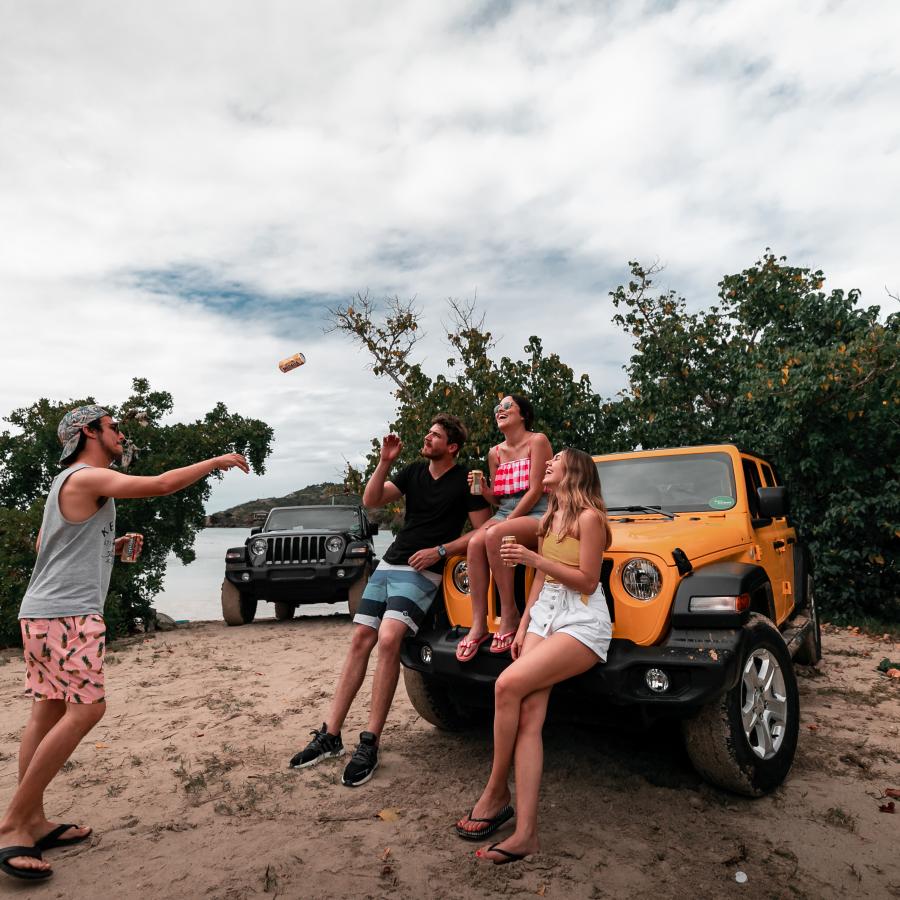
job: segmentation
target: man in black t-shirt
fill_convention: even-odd
[[[362,596],[349,649],[326,721],[306,748],[291,758],[291,767],[302,768],[344,753],[340,729],[365,677],[369,657],[377,643],[379,650],[373,682],[368,729],[360,734],[360,742],[343,774],[342,783],[352,787],[368,782],[378,765],[378,743],[399,679],[401,643],[408,633],[416,633],[440,586],[445,556],[464,551],[472,532],[459,537],[467,516],[475,529],[488,520],[491,511],[482,497],[470,494],[466,470],[456,464],[456,457],[468,434],[458,417],[442,413],[434,417],[421,449],[425,460],[405,467],[389,482],[386,476],[403,448],[398,436],[391,434],[383,439],[380,460],[365,489],[362,502],[368,507],[378,507],[405,497],[406,507],[404,524],[374,572]]]

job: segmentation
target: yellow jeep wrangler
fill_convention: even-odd
[[[791,768],[799,732],[799,698],[792,660],[814,665],[822,654],[809,557],[790,521],[787,494],[769,461],[730,444],[629,452],[595,457],[610,515],[612,543],[603,560],[601,578],[614,627],[608,660],[566,685],[581,696],[638,708],[647,721],[660,716],[679,716],[688,753],[698,773],[714,784],[753,797],[777,788]],[[446,562],[442,599],[416,636],[406,639],[402,654],[406,690],[419,715],[439,727],[456,730],[470,724],[477,712],[492,703],[492,683],[511,659],[482,652],[466,664],[455,659],[456,644],[472,623],[465,557],[454,557]],[[533,573],[520,567],[517,573],[517,601],[522,609]],[[492,631],[499,625],[499,604],[492,588],[488,616]]]

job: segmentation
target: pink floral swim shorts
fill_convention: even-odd
[[[21,619],[21,624],[26,672],[26,692],[36,700],[60,700],[80,705],[105,702],[103,660],[104,662],[106,625],[101,615],[91,615],[43,619]]]

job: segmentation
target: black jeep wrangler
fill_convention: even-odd
[[[229,549],[226,553],[225,576],[222,586],[222,608],[224,621],[230,625],[242,625],[253,621],[259,600],[274,602],[277,620],[291,619],[297,606],[306,604],[348,602],[351,616],[355,614],[361,595],[376,563],[372,538],[378,531],[378,525],[370,522],[362,506],[323,505],[272,508],[262,526],[252,528],[244,546]]]

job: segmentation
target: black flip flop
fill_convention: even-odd
[[[506,858],[499,860],[493,860],[494,865],[503,865],[523,860],[531,854],[519,854],[502,849],[496,842],[488,848],[488,852],[494,852],[500,854]]]
[[[11,865],[7,860],[18,857],[28,857],[42,860],[41,850],[36,846],[8,846],[0,850],[0,870],[13,877],[28,880],[43,880],[53,875],[52,870],[45,870],[25,869]]]
[[[35,842],[35,846],[41,850],[49,850],[55,848],[70,846],[81,842],[89,838],[92,833],[90,829],[87,834],[68,838],[62,838],[61,835],[71,828],[82,827],[74,824],[61,824]]]
[[[471,814],[472,810],[468,813],[468,821],[476,823],[484,823],[486,827],[473,831],[468,830],[457,824],[456,829],[457,834],[462,838],[466,840],[478,841],[492,834],[500,827],[515,815],[515,811],[511,805],[506,805],[495,817],[489,818],[473,818]]]

